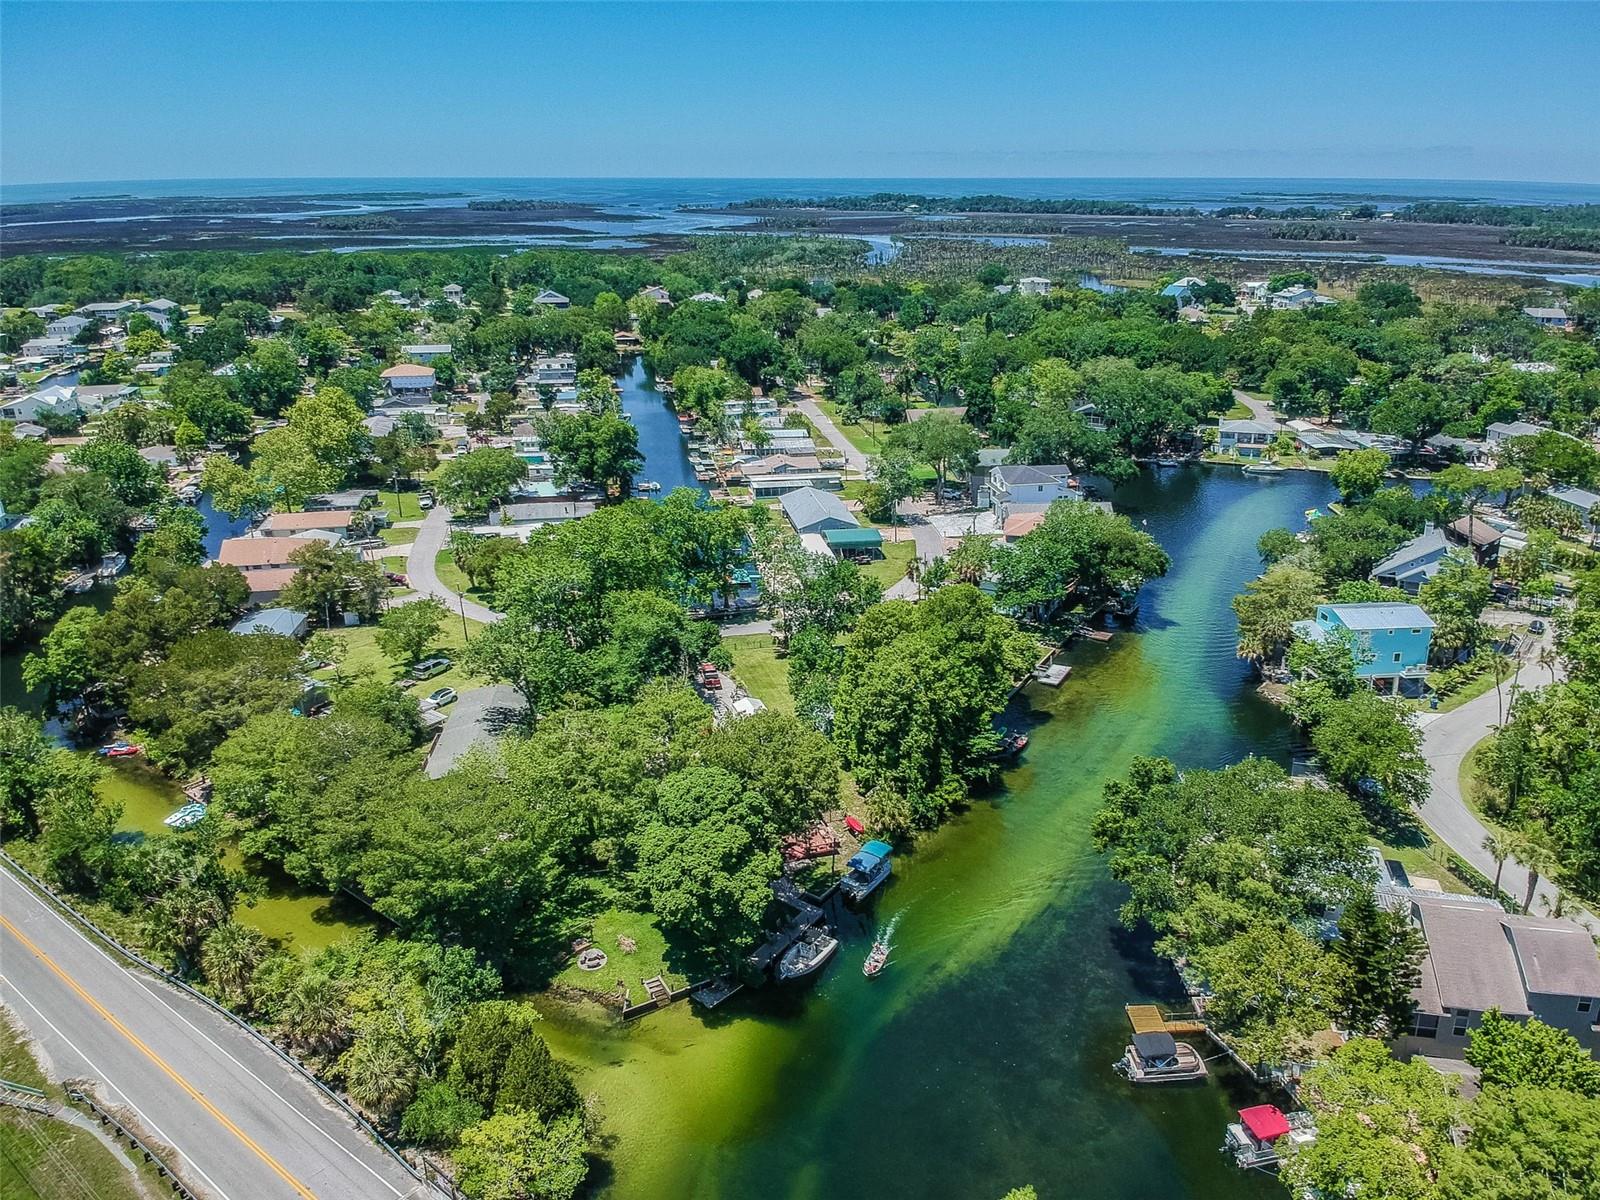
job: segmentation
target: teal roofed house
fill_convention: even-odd
[[[1336,630],[1345,629],[1353,633],[1358,653],[1357,675],[1370,681],[1378,691],[1391,694],[1420,694],[1427,671],[1434,622],[1421,607],[1412,603],[1319,604],[1314,618],[1294,623],[1295,636],[1314,642],[1333,636]]]

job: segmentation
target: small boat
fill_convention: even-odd
[[[824,928],[812,927],[804,931],[796,942],[785,951],[778,963],[777,976],[780,981],[800,979],[814,974],[832,957],[839,945],[838,940]]]
[[[1256,462],[1244,467],[1243,472],[1248,475],[1263,477],[1273,477],[1285,474],[1288,469],[1279,464],[1271,462]]]
[[[657,492],[662,490],[662,486],[659,482],[651,480],[641,480],[635,486],[636,490],[642,492]]]
[[[1162,456],[1155,460],[1156,466],[1164,468],[1175,468],[1183,465],[1182,460],[1171,456]]]
[[[1001,730],[998,750],[998,754],[1005,756],[1019,755],[1029,742],[1029,736],[1019,732],[1008,730]]]
[[[1139,593],[1137,589],[1129,589],[1120,593],[1113,607],[1114,614],[1125,617],[1133,615],[1139,609]]]
[[[142,745],[130,743],[124,740],[118,740],[99,748],[98,753],[100,757],[115,758],[133,757],[142,754],[144,749]]]
[[[868,841],[847,863],[847,872],[838,885],[847,899],[858,901],[870,894],[892,873],[891,846],[881,841]]]
[[[1284,1113],[1274,1105],[1263,1104],[1238,1110],[1240,1120],[1227,1126],[1222,1152],[1231,1156],[1239,1167],[1267,1170],[1277,1170],[1289,1150],[1314,1143],[1317,1135],[1314,1118],[1309,1112]]]
[[[1115,1069],[1135,1084],[1180,1082],[1203,1079],[1209,1074],[1204,1060],[1192,1046],[1176,1041],[1169,1032],[1156,1031],[1135,1034],[1124,1055],[1115,1065]]]
[[[887,964],[890,951],[890,946],[886,938],[879,938],[873,945],[863,964],[863,974],[869,978],[875,977],[881,973]]]
[[[125,555],[119,552],[105,555],[95,573],[96,578],[104,580],[113,579],[125,569],[127,564],[127,559]]]
[[[95,574],[91,571],[86,571],[68,576],[63,585],[65,591],[72,594],[81,594],[90,590],[96,582]]]
[[[199,823],[206,815],[208,810],[205,804],[197,802],[192,802],[181,807],[164,819],[163,823],[168,827],[178,830],[187,829]]]

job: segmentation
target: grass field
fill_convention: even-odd
[[[400,678],[405,672],[383,653],[376,641],[376,626],[365,625],[328,631],[348,646],[347,655],[338,672],[348,679],[363,676],[389,681]],[[442,623],[439,635],[425,657],[450,657],[455,663],[450,670],[432,679],[416,684],[412,690],[420,697],[440,687],[448,686],[461,690],[481,686],[485,682],[468,677],[459,664],[466,640],[463,634],[463,618],[452,611]],[[474,636],[482,627],[482,623],[468,619],[465,623],[468,636]],[[333,679],[335,671],[331,668],[315,672],[318,678]]]
[[[378,496],[379,502],[391,521],[418,519],[427,516],[419,504],[420,493],[415,491],[404,491],[380,490]]]
[[[409,545],[415,541],[419,530],[415,527],[408,527],[400,528],[388,527],[379,531],[379,535],[386,544],[392,546],[398,546]]]
[[[794,705],[788,683],[786,663],[776,657],[772,635],[758,634],[724,639],[723,643],[733,656],[732,674],[749,694],[764,702],[772,710],[793,715]]]
[[[882,451],[882,443],[879,437],[863,425],[848,423],[842,418],[837,404],[832,401],[818,398],[817,404],[838,429],[858,450],[867,455],[876,455]]]
[[[589,935],[590,940],[607,955],[607,963],[597,971],[585,971],[572,960],[552,981],[555,985],[607,996],[617,996],[626,984],[630,1004],[639,1004],[649,997],[642,980],[660,975],[674,990],[691,982],[687,975],[671,970],[667,964],[667,944],[652,915],[624,909],[610,909],[598,916]],[[630,939],[635,949],[625,952],[618,941],[625,937]]]
[[[882,546],[883,557],[863,565],[863,572],[880,582],[887,588],[905,577],[907,565],[915,555],[915,544],[908,534],[903,541],[897,542],[885,540]]]
[[[147,1200],[158,1193],[147,1187],[91,1133],[44,1115],[8,1107],[0,1107],[0,1196],[8,1200]],[[8,1013],[0,1012],[0,1078],[46,1091],[51,1100],[59,1101],[63,1094],[58,1086],[51,1084]]]
[[[1398,861],[1412,878],[1420,876],[1437,880],[1444,891],[1454,894],[1470,894],[1474,890],[1452,872],[1445,857],[1448,848],[1437,842],[1425,830],[1419,830],[1417,844],[1398,845],[1374,840],[1386,858]]]
[[[464,595],[469,599],[488,606],[491,598],[487,590],[472,587],[466,575],[455,563],[448,548],[443,548],[435,558],[435,569],[441,583],[451,590]]]

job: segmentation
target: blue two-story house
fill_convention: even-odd
[[[1318,605],[1315,618],[1294,623],[1295,636],[1315,643],[1333,635],[1342,628],[1354,635],[1357,657],[1357,675],[1371,682],[1375,689],[1384,694],[1420,694],[1424,685],[1434,622],[1420,606],[1407,603],[1380,602]]]

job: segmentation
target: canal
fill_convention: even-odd
[[[808,993],[740,995],[709,1017],[682,1003],[627,1027],[598,1014],[546,1003],[546,1037],[580,1071],[580,1089],[598,1096],[612,1144],[603,1194],[614,1200],[668,1196],[808,1199],[853,1194],[982,1200],[1031,1182],[1043,1197],[1210,1198],[1282,1195],[1275,1181],[1236,1173],[1217,1153],[1229,1108],[1253,1094],[1226,1071],[1201,1088],[1133,1090],[1110,1071],[1127,1035],[1125,1002],[1181,1000],[1174,975],[1115,920],[1121,892],[1089,845],[1088,828],[1103,786],[1140,754],[1165,754],[1187,767],[1218,767],[1252,753],[1287,761],[1290,729],[1278,711],[1255,695],[1245,666],[1233,656],[1234,622],[1228,601],[1257,570],[1255,538],[1274,525],[1303,526],[1303,512],[1333,496],[1325,476],[1298,472],[1265,482],[1225,469],[1189,468],[1145,476],[1116,493],[1117,507],[1159,539],[1175,559],[1170,575],[1147,586],[1133,633],[1071,651],[1073,674],[1060,690],[1030,688],[1008,718],[1031,732],[1031,747],[998,796],[981,802],[896,861],[896,877],[877,903],[874,920],[900,919],[891,966],[871,982],[858,969],[869,943],[865,930],[845,943],[840,958]]]
[[[635,426],[644,466],[636,477],[636,484],[648,480],[661,484],[660,491],[636,493],[659,501],[678,487],[706,490],[694,474],[680,425],[666,398],[655,386],[654,378],[644,365],[642,356],[634,356],[625,375],[620,380],[623,413]]]

